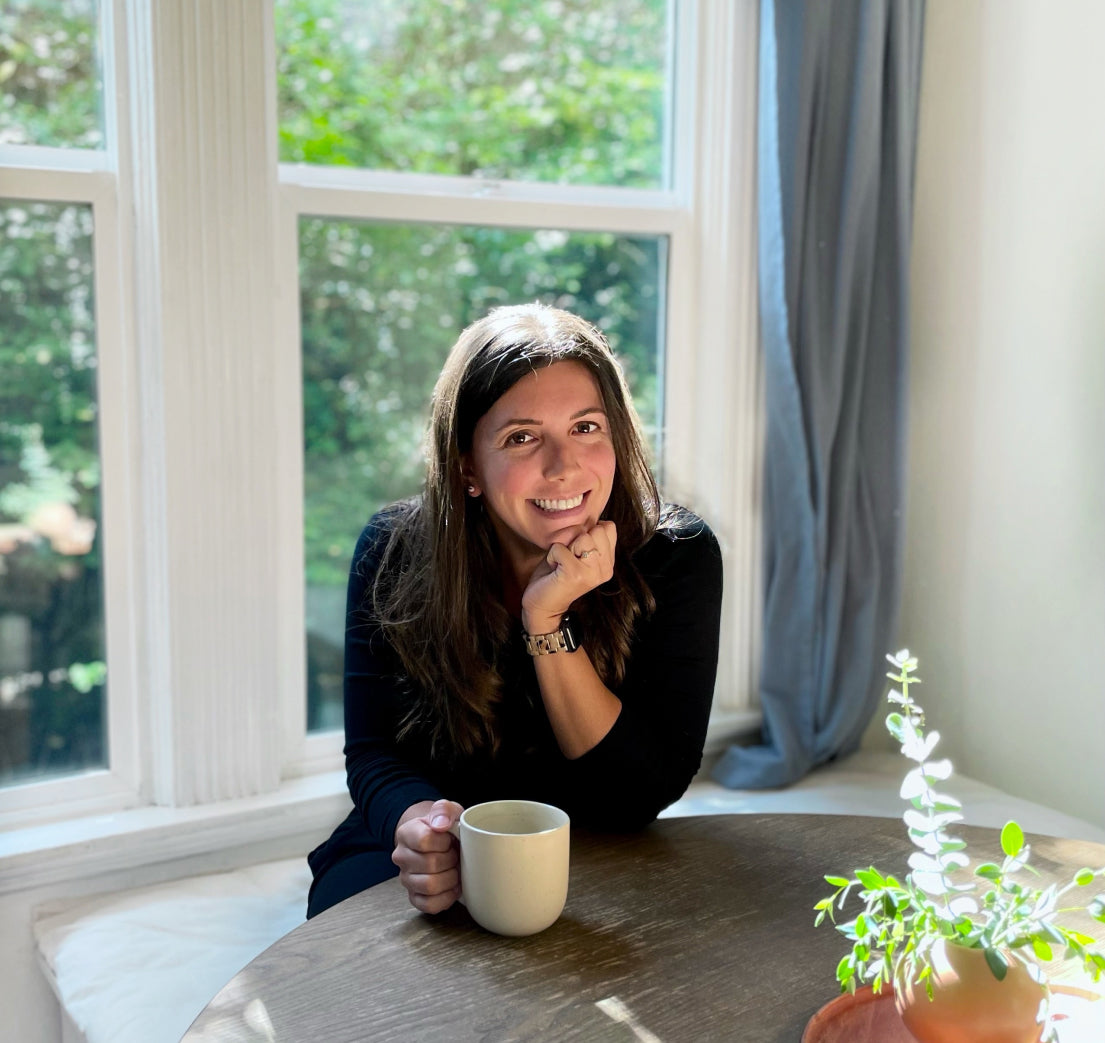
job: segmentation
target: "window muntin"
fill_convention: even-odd
[[[103,91],[100,64],[100,13],[98,0],[6,0],[0,12],[0,145],[24,145],[98,149],[104,146]]]
[[[515,0],[374,0],[276,0],[280,160],[416,173],[643,188],[666,188],[669,98],[672,84],[669,0],[537,0],[520,6]]]
[[[106,765],[104,616],[99,532],[100,496],[92,246],[92,209],[89,205],[0,200],[0,308],[7,318],[0,348],[0,785]]]
[[[579,313],[605,331],[623,364],[639,413],[654,444],[660,427],[658,381],[667,242],[662,236],[426,224],[413,225],[306,217],[300,219],[300,284],[303,342],[304,462],[308,707],[309,729],[340,728],[342,721],[341,684],[346,586],[351,551],[364,521],[384,504],[419,492],[425,467],[421,450],[430,394],[445,357],[460,330],[496,305],[539,300]]]

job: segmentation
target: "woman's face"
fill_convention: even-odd
[[[567,544],[596,525],[609,500],[616,467],[615,452],[598,382],[586,365],[569,359],[529,373],[505,392],[476,424],[471,452],[463,460],[465,478],[481,496],[504,551],[520,576],[547,552],[553,543]]]

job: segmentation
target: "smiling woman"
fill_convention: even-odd
[[[415,907],[430,913],[452,906],[459,893],[456,846],[449,829],[466,805],[499,798],[524,798],[558,805],[577,822],[607,829],[639,828],[681,795],[700,765],[717,664],[722,559],[707,525],[685,510],[663,505],[647,462],[639,425],[620,369],[602,333],[575,315],[539,304],[498,308],[463,332],[448,358],[434,392],[425,493],[380,512],[363,532],[355,554],[348,596],[345,660],[346,759],[354,812],[310,858],[314,875],[309,916],[398,872]],[[607,797],[620,797],[612,818]]]

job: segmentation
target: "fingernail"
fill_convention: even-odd
[[[431,821],[431,826],[434,828],[448,828],[451,823],[449,817],[443,814],[437,814]]]

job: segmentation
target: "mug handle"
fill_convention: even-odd
[[[460,844],[460,840],[459,817],[450,827],[448,831],[458,840],[458,848]],[[461,904],[467,906],[463,896],[463,882],[461,879],[461,892],[458,896],[457,901]],[[458,879],[460,875],[459,862],[458,864]]]

